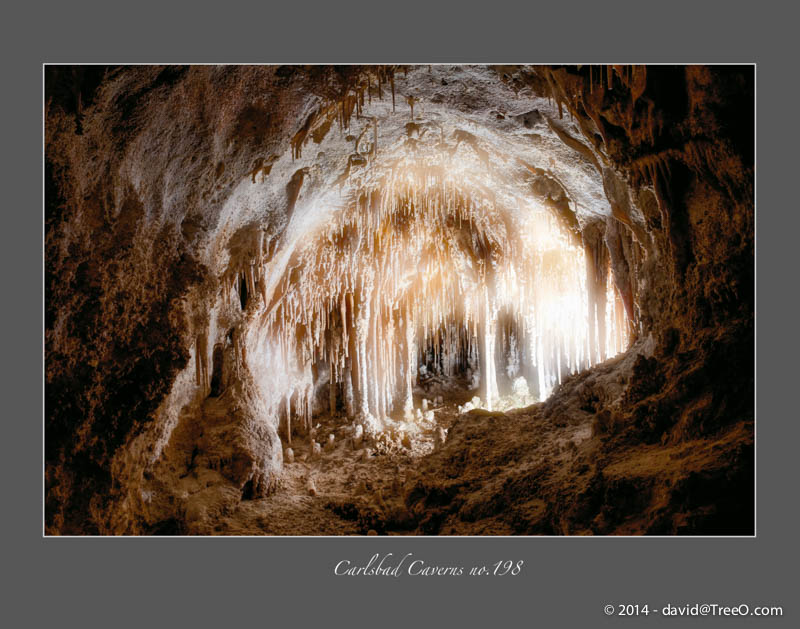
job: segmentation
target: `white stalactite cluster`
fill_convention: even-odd
[[[480,186],[470,186],[436,169],[395,168],[380,181],[359,189],[326,227],[300,241],[273,295],[265,293],[267,271],[261,239],[252,263],[233,280],[236,287],[260,298],[259,357],[272,365],[265,377],[273,378],[288,439],[293,429],[310,430],[314,399],[320,386],[327,385],[330,410],[336,412],[338,399],[344,411],[370,431],[377,431],[393,413],[402,413],[408,421],[414,417],[413,393],[420,367],[449,378],[479,373],[483,405],[490,410],[500,395],[497,377],[524,377],[542,400],[567,374],[588,366],[621,349],[628,339],[623,310],[605,274],[604,298],[593,297],[592,305],[601,304],[598,323],[590,327],[586,263],[583,247],[564,232],[550,212],[539,207],[507,209],[498,206],[490,192]],[[239,346],[235,354],[245,359]]]

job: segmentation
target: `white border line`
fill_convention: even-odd
[[[605,63],[595,62],[583,64],[571,63],[525,63],[509,62],[495,63],[482,61],[453,63],[438,62],[432,63],[299,63],[181,63],[177,62],[155,63],[112,63],[92,62],[88,63],[42,62],[42,398],[42,538],[47,540],[54,539],[287,539],[374,539],[374,536],[360,535],[142,535],[46,535],[45,530],[45,313],[45,112],[45,66],[150,66],[173,65],[206,66],[281,66],[285,65],[350,66],[362,65],[367,66],[397,65],[418,66],[466,66],[520,65],[524,66],[561,65],[573,66],[582,65],[598,66],[602,65],[687,66],[693,65],[714,66],[754,66],[754,161],[753,166],[754,182],[754,390],[754,533],[750,535],[412,535],[378,536],[378,539],[389,539],[393,537],[404,539],[562,539],[566,540],[585,539],[756,539],[758,514],[757,503],[757,453],[758,449],[757,428],[757,336],[755,323],[757,319],[757,89],[757,62],[687,63]]]

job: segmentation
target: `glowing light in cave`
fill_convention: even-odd
[[[582,243],[561,226],[554,214],[538,205],[504,209],[486,186],[470,184],[465,169],[397,168],[382,178],[356,188],[347,205],[324,226],[299,241],[272,296],[263,294],[266,307],[260,316],[262,359],[271,366],[262,373],[283,388],[287,415],[310,427],[313,397],[324,372],[333,411],[339,399],[348,415],[377,430],[392,416],[414,421],[413,395],[420,371],[449,382],[460,381],[465,389],[478,384],[482,407],[492,410],[545,399],[566,376],[623,349],[628,340],[624,312],[605,273],[604,299],[592,298],[587,288],[587,263]],[[251,265],[247,282],[263,287],[263,267]]]

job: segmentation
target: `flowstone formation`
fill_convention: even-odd
[[[751,533],[753,521],[753,78],[751,67],[540,66],[47,67],[46,71],[46,321],[45,522],[47,533],[168,534],[527,533]]]

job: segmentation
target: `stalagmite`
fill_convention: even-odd
[[[344,390],[345,408],[346,416],[350,419],[355,418],[355,405],[354,396],[353,375],[351,366],[352,362],[352,358],[347,358],[345,362],[344,383],[343,381]]]
[[[354,430],[353,439],[353,444],[355,448],[359,448],[362,443],[364,433],[363,426],[359,424],[355,426]]]
[[[438,427],[435,433],[435,446],[437,449],[441,447],[445,444],[446,440],[446,432],[444,428]]]
[[[287,394],[285,400],[286,398],[286,433],[287,443],[291,444],[292,440],[291,415],[291,394]]]

